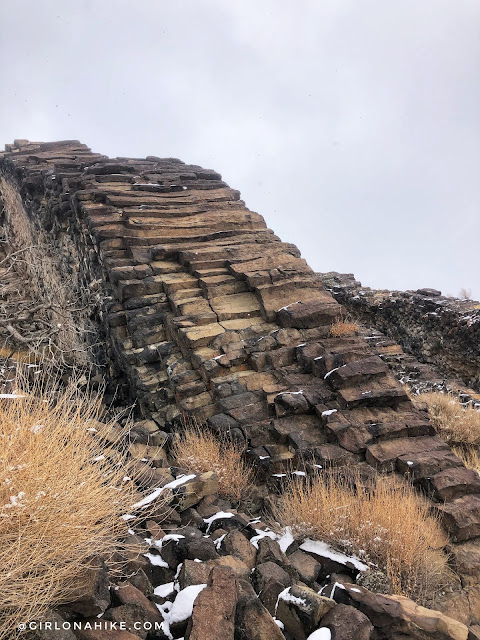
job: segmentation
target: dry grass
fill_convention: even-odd
[[[330,326],[330,336],[335,337],[340,337],[356,335],[358,332],[358,326],[356,322],[347,320],[338,320]]]
[[[461,405],[457,397],[453,394],[437,392],[429,392],[421,394],[417,397],[427,403],[430,418],[439,435],[451,446],[470,447],[480,447],[480,411],[471,405],[465,407]]]
[[[472,294],[471,289],[467,289],[462,287],[459,292],[459,296],[457,296],[461,299],[467,300],[471,300],[472,296]]]
[[[295,538],[309,537],[323,541],[340,550],[355,555],[364,561],[375,565],[389,577],[395,593],[405,595],[424,603],[431,602],[435,594],[448,581],[449,573],[446,556],[441,550],[447,540],[439,523],[429,512],[429,504],[407,484],[391,477],[379,477],[376,489],[370,490],[356,477],[355,488],[337,473],[324,475],[316,475],[303,482],[295,481],[287,489],[274,514],[276,520],[282,528],[290,527]]]
[[[217,474],[220,488],[219,493],[224,497],[237,501],[244,497],[252,478],[252,472],[243,459],[242,448],[226,438],[219,438],[206,428],[193,422],[185,426],[172,448],[171,453],[177,464],[186,470],[197,473],[212,471]]]
[[[126,523],[119,515],[126,513],[139,496],[132,483],[126,479],[122,466],[122,454],[114,466],[105,455],[105,444],[90,428],[100,414],[100,398],[81,397],[73,384],[62,392],[55,392],[52,388],[36,389],[36,393],[17,392],[24,397],[0,399],[0,638],[11,638],[18,622],[39,619],[47,609],[69,601],[78,589],[84,569],[93,555],[108,559],[118,546],[118,541],[126,532]]]
[[[480,474],[480,452],[477,448],[469,446],[464,447],[454,446],[453,445],[452,449],[455,454],[462,460],[465,466],[475,471]]]

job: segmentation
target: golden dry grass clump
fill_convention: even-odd
[[[379,477],[375,489],[368,488],[356,476],[353,490],[353,484],[337,473],[329,473],[324,475],[318,474],[303,481],[293,481],[274,510],[274,517],[282,528],[290,527],[295,538],[308,537],[325,542],[342,551],[356,556],[365,562],[373,564],[386,574],[390,580],[395,593],[405,595],[423,603],[431,603],[435,593],[448,581],[450,574],[447,564],[447,558],[442,550],[447,540],[438,520],[430,514],[428,503],[407,484],[392,477]]]
[[[430,418],[439,435],[451,446],[468,447],[480,447],[480,411],[475,407],[471,405],[463,406],[455,395],[449,393],[431,392],[421,394],[417,397],[427,403]]]
[[[358,326],[356,322],[345,320],[338,320],[330,326],[330,336],[335,337],[340,337],[356,335],[358,332]]]
[[[58,391],[49,385],[32,393],[19,391],[15,397],[0,398],[0,638],[14,637],[12,631],[18,623],[39,619],[47,609],[69,601],[81,585],[81,576],[93,555],[108,558],[115,550],[119,539],[126,534],[126,523],[120,516],[126,513],[139,496],[132,483],[126,478],[121,463],[125,456],[118,452],[116,465],[109,461],[105,443],[96,431],[101,408],[101,398],[83,397],[72,383],[66,390]]]
[[[203,473],[211,471],[215,472],[219,481],[219,493],[224,497],[237,501],[244,497],[252,478],[252,472],[243,459],[243,451],[241,447],[227,438],[221,438],[216,436],[204,426],[193,423],[188,423],[172,447],[171,454],[178,465],[186,470],[197,473]]]
[[[431,421],[438,433],[452,448],[455,454],[460,457],[466,466],[480,473],[480,411],[470,404],[465,406],[461,404],[457,396],[451,393],[433,392],[421,393],[417,398],[426,402]]]

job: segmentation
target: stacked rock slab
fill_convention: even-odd
[[[238,192],[226,186],[218,173],[171,158],[111,159],[93,153],[79,142],[37,143],[16,140],[0,157],[2,175],[17,186],[30,217],[48,221],[53,234],[58,223],[69,232],[81,257],[79,279],[99,276],[102,289],[101,321],[108,326],[108,337],[117,368],[125,374],[130,391],[145,417],[153,418],[162,428],[169,429],[183,412],[247,443],[249,453],[265,477],[312,460],[319,465],[358,465],[405,474],[432,497],[453,541],[460,543],[480,536],[480,481],[437,436],[424,413],[415,408],[384,362],[361,336],[330,338],[330,326],[345,311],[321,283],[294,245],[279,241],[260,215],[247,209]],[[480,566],[480,552],[475,545],[470,560]]]

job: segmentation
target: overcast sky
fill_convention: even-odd
[[[231,186],[240,189],[248,207],[259,212],[283,240],[296,243],[315,271],[353,272],[362,283],[375,288],[410,289],[429,286],[454,295],[464,286],[480,300],[480,0],[0,0],[0,146],[21,137],[33,140],[80,139],[96,151],[112,156],[172,156],[219,171]]]

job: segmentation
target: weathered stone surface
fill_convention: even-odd
[[[473,540],[460,544],[456,544],[450,545],[448,550],[451,555],[451,562],[454,569],[460,576],[463,584],[472,586],[480,583],[480,540]]]
[[[287,572],[280,566],[270,561],[256,565],[252,575],[252,582],[258,594],[262,591],[269,580],[273,580],[284,586],[284,588],[291,584],[291,579]]]
[[[332,640],[370,640],[373,629],[373,626],[367,616],[360,611],[351,606],[339,604],[332,609],[322,618],[321,623],[322,627],[330,628]]]
[[[341,313],[341,306],[327,298],[325,301],[305,302],[301,302],[297,304],[293,304],[282,309],[278,312],[276,317],[278,324],[282,327],[291,327],[300,329],[304,329],[316,327],[323,325],[330,325],[338,318]]]
[[[203,497],[217,493],[219,488],[218,479],[215,473],[211,472],[207,472],[197,476],[193,479],[181,485],[173,491],[180,510],[182,511],[199,503]]]
[[[312,585],[317,579],[321,570],[321,566],[312,556],[301,551],[299,549],[289,556],[290,565],[297,571],[301,581],[305,582],[308,585]]]
[[[139,620],[141,621],[145,620],[151,623],[161,623],[163,619],[158,609],[143,593],[127,581],[123,582],[119,582],[113,592],[115,601],[122,605],[133,605],[140,614]]]
[[[456,467],[445,470],[438,473],[429,478],[428,485],[432,489],[434,497],[442,501],[450,501],[458,497],[469,494],[480,493],[480,476],[474,470],[461,467]]]
[[[236,608],[235,631],[237,640],[284,640],[284,636],[271,615],[254,594],[240,597]]]
[[[237,530],[232,530],[224,539],[222,545],[225,550],[231,555],[238,557],[241,560],[252,570],[255,565],[255,561],[257,553],[257,550],[245,536]]]
[[[50,640],[52,636],[52,629],[44,628],[49,623],[54,630],[56,625],[58,630],[55,630],[55,638],[59,640],[76,640],[77,637],[71,629],[65,628],[64,624],[65,620],[57,613],[53,611],[48,611],[43,620],[44,626],[40,629],[35,630],[32,635],[35,640]],[[90,636],[80,636],[81,640],[90,640]],[[129,640],[127,637],[125,640]]]
[[[425,608],[402,596],[392,596],[375,594],[359,586],[345,584],[344,588],[350,604],[360,609],[381,633],[388,634],[384,637],[391,637],[391,633],[403,633],[416,639],[421,640],[428,638],[435,640],[467,640],[468,630],[465,625],[436,611]]]
[[[465,541],[480,535],[480,497],[476,495],[467,495],[452,502],[443,504],[437,507],[443,525],[454,541]]]
[[[195,601],[191,620],[185,638],[191,640],[211,640],[216,637],[220,640],[234,640],[234,630],[237,594],[236,579],[231,570],[221,567],[217,567],[212,569],[206,588],[198,595]]]

